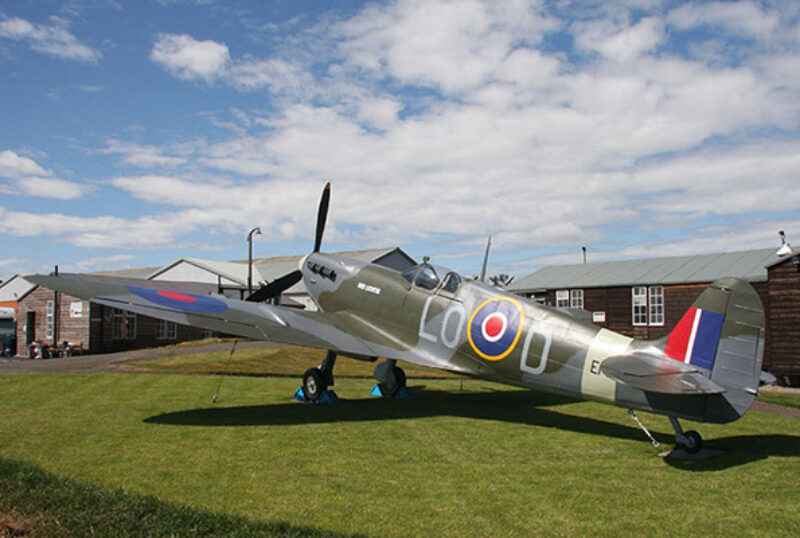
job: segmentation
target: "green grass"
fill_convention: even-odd
[[[271,376],[288,376],[300,378],[309,367],[321,363],[325,355],[325,351],[296,346],[275,346],[277,347],[237,348],[231,357],[230,350],[214,352],[204,352],[170,356],[151,360],[125,363],[119,369],[134,372],[154,371],[164,373],[184,373]],[[349,377],[368,378],[372,376],[376,363],[360,361],[346,357],[338,357],[336,364],[336,378]],[[409,378],[459,378],[454,375],[440,370],[404,363],[403,368]]]
[[[104,494],[92,509],[130,523],[111,529],[137,527],[136,507],[158,502],[166,512],[162,517],[177,535],[187,532],[180,522],[183,509],[189,522],[213,516],[232,523],[231,534],[249,535],[249,528],[312,529],[316,532],[361,533],[375,536],[486,535],[794,535],[799,527],[797,477],[800,470],[800,439],[797,420],[753,411],[731,425],[685,424],[702,432],[708,446],[725,452],[702,462],[664,460],[622,409],[589,402],[576,402],[482,382],[451,380],[411,381],[420,398],[408,401],[369,398],[370,379],[338,378],[335,389],[346,401],[336,406],[303,405],[290,401],[299,379],[239,377],[226,378],[217,405],[209,403],[220,378],[201,376],[107,374],[11,374],[0,376],[0,457],[34,466],[26,491],[50,480],[52,490],[69,492],[75,483]],[[69,496],[37,495],[32,515],[8,503],[1,491],[0,506],[34,522],[40,510],[46,515],[63,508],[79,522],[92,511],[68,506]],[[639,414],[661,442],[671,445],[673,437],[666,417]],[[143,521],[135,533],[148,534],[149,521]],[[122,510],[129,501],[134,512]]]
[[[770,403],[800,409],[800,393],[772,392],[761,390],[760,392],[759,399]]]
[[[74,480],[57,477],[29,464],[0,458],[0,537],[30,534],[49,537],[94,535],[105,536],[234,536],[271,537],[278,536],[295,537],[336,536],[335,534],[286,524],[257,522],[241,517],[219,514],[158,500],[154,497],[129,493],[123,490],[98,487]]]

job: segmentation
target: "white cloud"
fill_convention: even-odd
[[[69,200],[81,197],[86,191],[85,187],[68,181],[56,178],[28,176],[15,181],[17,189],[21,190],[20,194],[39,197],[52,198],[62,200]]]
[[[48,171],[29,158],[21,156],[10,150],[2,150],[0,154],[0,177],[8,179],[11,183],[7,184],[0,183],[0,192],[12,195],[23,195],[68,200],[77,198],[83,195],[87,190],[86,186],[55,177]]]
[[[576,40],[576,45],[581,48],[599,53],[606,58],[622,63],[628,62],[654,50],[666,38],[663,23],[660,19],[653,17],[646,17],[631,27],[627,24],[619,27],[609,20],[577,23],[574,29]]]
[[[183,79],[192,80],[200,79],[206,82],[212,82],[224,72],[226,65],[230,60],[229,48],[224,44],[209,40],[199,41],[188,35],[166,34],[158,34],[149,59],[163,67],[173,75]]]
[[[10,150],[4,150],[0,152],[0,177],[15,178],[33,175],[49,175],[49,172],[44,169],[33,160],[23,156],[21,156]]]
[[[97,50],[82,43],[68,30],[68,22],[58,17],[51,17],[51,25],[35,24],[21,18],[15,17],[0,21],[0,36],[11,40],[27,42],[33,50],[61,58],[90,62],[97,62],[102,58],[102,54]]]
[[[344,38],[339,48],[350,63],[363,69],[385,71],[403,83],[435,87],[446,93],[457,93],[474,88],[486,82],[501,61],[518,45],[538,43],[544,33],[555,28],[557,22],[542,15],[539,2],[506,2],[488,3],[473,1],[457,2],[420,0],[394,3],[386,6],[371,6],[355,17],[343,22],[335,30]]]
[[[750,1],[741,1],[739,2],[692,2],[676,8],[669,13],[667,19],[670,25],[683,30],[695,28],[701,26],[710,26],[724,29],[733,33],[756,38],[771,38],[773,33],[780,24],[780,18],[777,13],[764,10],[755,3]]]
[[[186,162],[186,158],[164,155],[164,149],[150,145],[142,145],[131,142],[122,141],[117,139],[108,139],[106,142],[106,147],[99,152],[106,154],[119,154],[123,156],[122,162],[133,166],[146,168],[153,167],[171,167],[180,165]]]

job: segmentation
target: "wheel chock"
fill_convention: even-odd
[[[326,404],[336,404],[342,402],[334,390],[325,390],[315,402],[310,402],[307,398],[302,387],[298,387],[293,396],[294,400],[305,403]]]
[[[341,401],[335,391],[331,390],[325,390],[321,395],[315,402],[317,404],[337,404]]]
[[[395,399],[408,400],[417,398],[417,396],[409,387],[403,387],[398,390],[394,396]]]
[[[406,400],[415,399],[417,396],[410,388],[406,387],[401,387],[395,394],[393,398],[402,400]],[[373,396],[382,397],[387,397],[382,391],[379,384],[375,384],[369,394]]]

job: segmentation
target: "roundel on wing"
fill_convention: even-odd
[[[222,301],[208,296],[147,288],[132,286],[127,286],[128,290],[138,296],[145,299],[149,302],[183,312],[200,313],[218,313],[227,309],[226,304]]]
[[[522,307],[516,300],[506,297],[496,297],[483,302],[473,313],[469,322],[468,339],[472,348],[478,355],[487,360],[496,361],[505,358],[514,348],[519,340],[522,329],[524,316]]]

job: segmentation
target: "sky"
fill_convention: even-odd
[[[247,231],[260,226],[253,245],[256,258],[300,254],[311,251],[318,201],[325,181],[333,187],[323,251],[399,246],[417,260],[425,256],[470,276],[478,273],[488,235],[493,236],[489,272],[524,276],[542,265],[581,263],[581,245],[595,261],[780,247],[778,229],[800,245],[800,4],[793,0],[716,2],[523,0],[493,1],[398,0],[394,2],[182,0],[0,0],[0,281],[20,272],[83,272],[162,266],[182,257],[231,260],[247,259]]]

